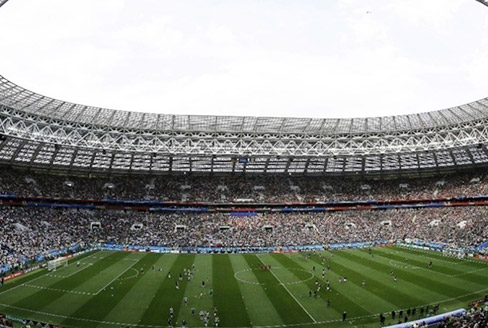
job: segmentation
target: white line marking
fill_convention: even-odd
[[[410,250],[419,255],[419,256],[428,257],[432,258],[433,255],[436,255],[448,258],[451,258],[458,261],[452,261],[440,259],[436,258],[435,261],[439,261],[446,262],[452,264],[463,264],[463,262],[467,262],[484,265],[488,265],[488,261],[484,260],[475,260],[468,258],[470,257],[466,258],[460,259],[456,257],[450,257],[450,256],[440,252],[429,250],[425,250],[416,248],[412,248],[398,245],[394,247],[397,247],[403,249]],[[423,253],[427,255],[420,254],[418,253]]]
[[[38,277],[31,280],[30,280],[26,283],[20,284],[16,286],[2,292],[0,292],[0,295],[9,292],[18,288],[22,286],[24,286],[28,283],[31,283],[43,277],[47,277],[50,272],[46,270],[46,273],[45,273]],[[100,252],[99,250],[91,255],[84,258],[84,259],[89,258]],[[70,264],[67,266],[74,264],[74,263]]]
[[[78,321],[91,322],[108,325],[119,326],[159,328],[167,327],[169,326],[146,325],[140,324],[104,321],[86,318],[72,317],[58,314],[43,312],[15,306],[1,303],[0,306],[24,311],[32,313],[65,319],[69,319]],[[333,319],[324,321],[314,322],[279,325],[265,325],[259,326],[259,325],[248,327],[249,326],[233,327],[232,328],[276,328],[289,327],[312,326],[330,323],[337,323],[342,322],[342,318],[340,319]],[[447,299],[437,302],[421,305],[417,307],[437,304],[441,304],[475,294],[482,294],[488,290],[488,288],[466,294],[456,297]],[[354,322],[361,319],[377,317],[381,314],[379,313],[360,316],[352,317],[347,320]],[[386,313],[389,311],[384,311],[382,313]],[[197,328],[205,328],[203,327],[194,327]],[[223,328],[229,328],[231,327],[220,327]],[[400,310],[399,308],[394,310]]]
[[[70,290],[59,289],[47,287],[40,286],[28,284],[29,283],[26,283],[22,286],[29,287],[39,289],[47,290],[52,291],[60,292],[65,293],[69,293],[83,295],[94,295],[93,293],[85,292]]]
[[[81,269],[77,270],[66,276],[55,274],[49,274],[48,276],[52,277],[63,278],[68,278],[76,274],[77,273],[86,269],[92,265],[94,264],[92,263],[87,263],[86,266],[82,267]],[[58,272],[60,271],[59,269]],[[67,268],[66,266],[65,268]]]
[[[407,269],[416,270],[418,269],[426,271],[432,273],[440,274],[449,277],[456,277],[488,269],[488,267],[482,268],[477,269],[465,272],[463,272],[455,274],[448,274],[430,269],[426,268],[413,264],[406,264],[401,261],[397,260],[390,259],[389,262],[392,266],[402,269]],[[404,264],[405,265],[398,265],[392,262],[396,262]],[[388,259],[388,257],[382,255],[378,255],[385,258],[386,259]]]
[[[121,276],[129,270],[141,260],[139,259],[133,259],[133,261],[135,261],[132,265],[123,271],[119,274],[107,284],[95,293],[92,295],[97,295],[107,287],[109,286]]]
[[[298,300],[290,291],[286,286],[272,270],[273,269],[269,270],[278,281],[289,294],[296,302],[305,312],[313,321],[314,323],[318,323],[317,322],[315,319],[307,310]],[[259,255],[260,254],[256,254],[256,257],[264,264]]]

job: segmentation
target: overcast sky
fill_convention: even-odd
[[[10,0],[0,11],[0,74],[23,87],[45,95],[73,102],[117,109],[174,114],[198,114],[308,117],[348,117],[393,115],[435,110],[462,104],[488,96],[488,9],[474,0],[161,0],[88,0],[78,1],[56,0]]]

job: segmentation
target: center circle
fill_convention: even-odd
[[[297,268],[271,267],[273,268],[264,270],[257,268],[250,268],[242,270],[235,272],[234,277],[237,280],[243,283],[254,285],[269,285],[266,283],[261,283],[252,279],[251,275],[254,275],[254,271],[269,271],[274,274],[276,273],[272,271],[278,271],[283,269],[293,271],[300,271],[308,273],[310,276],[304,279],[289,281],[284,281],[280,278],[276,279],[280,281],[276,285],[285,285],[296,284],[306,282],[314,278],[314,274],[306,269]]]

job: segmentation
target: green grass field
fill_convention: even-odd
[[[429,304],[440,303],[440,312],[466,307],[468,302],[488,294],[488,264],[477,260],[462,260],[445,257],[435,253],[397,247],[374,248],[372,257],[367,250],[346,250],[309,254],[189,255],[96,251],[78,258],[54,272],[41,270],[9,282],[0,289],[0,313],[67,326],[86,327],[161,327],[168,326],[169,308],[173,306],[176,325],[180,326],[183,319],[192,327],[204,327],[198,314],[201,309],[211,313],[209,326],[213,326],[213,306],[217,307],[221,327],[336,327],[353,326],[379,327],[379,312],[387,312],[387,323],[396,323],[390,319],[390,311]],[[195,265],[193,278],[189,283],[185,275],[176,289],[179,274]],[[309,290],[315,290],[316,279],[323,285],[317,296],[309,298]],[[322,269],[327,266],[327,260],[331,267],[322,280]],[[327,293],[324,279],[330,280],[332,290]],[[339,276],[347,276],[347,283],[338,283]],[[263,264],[271,265],[272,270],[260,270]],[[399,280],[394,282],[390,272],[393,269]],[[342,323],[342,313],[347,310],[347,321]],[[427,269],[427,263],[433,260],[433,268]],[[196,309],[196,315],[191,314],[191,307]],[[202,281],[208,282],[202,289]],[[188,304],[183,301],[186,295]],[[361,285],[364,278],[366,286]]]

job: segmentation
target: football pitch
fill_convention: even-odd
[[[488,293],[488,263],[474,259],[461,260],[422,250],[393,247],[372,248],[372,254],[366,249],[328,251],[312,253],[273,254],[164,254],[133,252],[94,251],[71,260],[70,264],[51,272],[43,269],[10,281],[0,288],[0,313],[33,320],[74,327],[166,327],[173,307],[173,325],[180,327],[184,319],[189,327],[205,327],[199,312],[203,310],[210,313],[209,327],[214,326],[214,306],[222,327],[379,327],[379,313],[386,313],[386,323],[396,323],[399,319],[391,320],[391,310],[416,308],[416,313],[408,319],[420,318],[420,306],[439,304],[439,313],[466,307],[468,302],[482,297]],[[192,270],[190,281],[184,269]],[[343,311],[347,311],[346,322],[342,320]],[[326,287],[326,280],[330,280],[330,292]],[[339,282],[340,277],[346,277],[347,282]],[[262,268],[271,265],[271,270]],[[428,268],[430,260],[434,264]],[[320,290],[314,294],[320,284]]]

